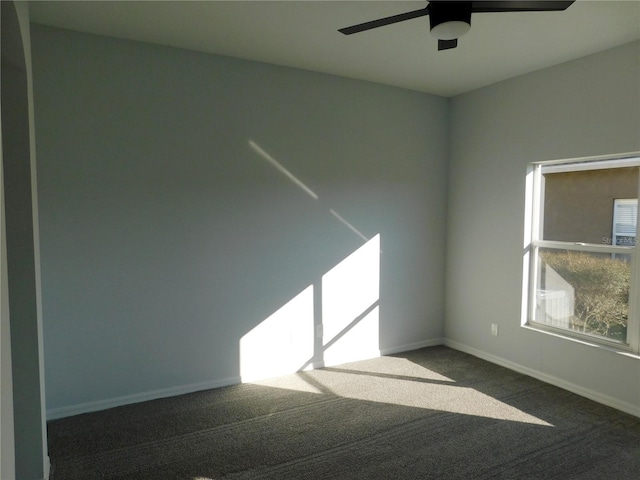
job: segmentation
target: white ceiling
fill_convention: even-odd
[[[367,21],[426,7],[425,1],[139,1],[56,1],[30,2],[30,21],[74,30],[166,45],[344,76],[446,96],[452,96],[506,79],[614,47],[640,38],[640,1],[578,0],[564,12],[473,14],[471,31],[460,39],[458,49],[437,52],[437,41],[429,35],[428,16],[349,36],[341,35],[336,29]]]

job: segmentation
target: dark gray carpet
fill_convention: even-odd
[[[402,354],[278,378],[270,381],[235,386],[137,404],[49,422],[49,451],[52,464],[52,480],[99,479],[127,480],[158,479],[209,480],[222,479],[489,479],[557,479],[638,480],[640,476],[640,419],[596,403],[563,390],[446,347],[433,347]]]

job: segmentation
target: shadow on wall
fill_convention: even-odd
[[[241,338],[239,344],[241,381],[248,382],[286,374],[301,370],[339,364],[380,355],[379,344],[380,237],[376,235],[370,240],[333,209],[328,209],[332,215],[366,243],[323,275],[320,280],[310,285]],[[319,196],[311,189],[253,141],[249,141],[250,147],[271,165],[314,200],[319,200]]]

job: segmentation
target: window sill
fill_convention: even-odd
[[[617,347],[613,344],[609,345],[595,341],[591,341],[587,338],[574,336],[551,330],[542,326],[526,324],[521,328],[539,333],[552,336],[558,338],[590,347],[595,348],[613,353],[638,360],[640,360],[640,355],[628,348],[623,346]]]

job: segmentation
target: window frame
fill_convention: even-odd
[[[625,167],[640,167],[640,153],[622,155],[544,162],[536,162],[530,165],[531,183],[527,185],[527,212],[525,226],[525,287],[523,291],[526,316],[523,320],[523,325],[538,330],[553,333],[563,337],[611,348],[617,351],[636,355],[640,354],[640,254],[637,241],[635,246],[620,246],[612,244],[600,244],[547,240],[543,239],[544,204],[545,194],[543,173],[555,173]],[[539,252],[542,248],[592,253],[619,254],[630,255],[630,264],[631,272],[629,298],[629,310],[626,342],[617,341],[603,336],[576,331],[535,321],[535,316],[539,267]],[[639,169],[637,198],[640,199],[640,169]],[[640,208],[636,222],[640,226]]]

